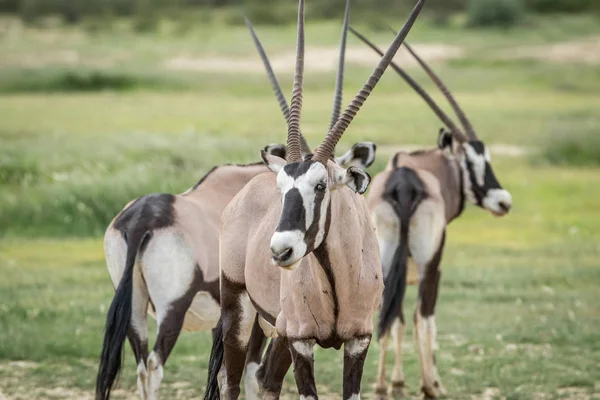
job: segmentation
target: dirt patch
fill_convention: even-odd
[[[242,72],[253,73],[264,73],[264,68],[258,56],[233,58],[219,57],[196,57],[189,55],[180,55],[164,61],[164,67],[169,70],[190,71],[202,71],[228,73]],[[306,48],[305,67],[311,71],[324,72],[335,71],[337,67],[338,51],[337,47],[314,46]],[[414,46],[421,57],[428,61],[439,61],[459,57],[464,53],[460,47],[441,44],[422,44]],[[362,46],[349,46],[346,52],[346,59],[347,63],[368,67],[373,67],[379,59],[378,55],[371,50]],[[296,56],[295,51],[291,51],[270,56],[270,60],[274,70],[293,71]],[[404,66],[415,65],[415,60],[405,51],[401,51],[395,56],[395,61]],[[381,48],[387,48],[383,44]]]
[[[532,59],[549,62],[564,63],[600,64],[600,36],[593,36],[582,39],[540,46],[527,46],[519,47],[503,53],[503,58],[514,59]]]

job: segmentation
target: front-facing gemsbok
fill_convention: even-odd
[[[304,59],[304,0],[299,0],[298,39],[296,65],[290,115],[288,121],[287,160],[262,153],[263,160],[273,173],[265,173],[251,180],[229,204],[222,215],[220,249],[221,285],[221,319],[216,329],[205,398],[237,399],[240,393],[240,383],[250,334],[257,315],[263,331],[273,339],[257,375],[264,398],[278,398],[284,374],[293,361],[297,388],[302,399],[318,399],[314,371],[313,348],[315,344],[338,349],[344,344],[343,399],[359,399],[363,366],[372,335],[372,318],[379,305],[383,287],[381,264],[376,237],[362,193],[367,189],[370,179],[368,174],[354,167],[343,170],[329,159],[337,143],[381,77],[408,33],[426,0],[419,0],[400,32],[365,84],[329,132],[310,160],[301,158],[300,137]]]

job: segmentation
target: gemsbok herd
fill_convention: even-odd
[[[262,162],[244,165],[227,164],[214,167],[195,186],[181,194],[152,194],[130,201],[105,230],[104,246],[108,270],[116,292],[107,314],[104,339],[96,382],[96,399],[109,399],[121,369],[124,341],[128,338],[136,360],[138,389],[141,399],[157,399],[165,365],[181,331],[212,330],[213,342],[204,399],[239,399],[242,374],[246,399],[277,399],[291,364],[300,399],[317,399],[313,347],[344,349],[342,399],[359,400],[363,370],[372,335],[374,314],[378,311],[379,366],[375,388],[376,399],[389,398],[384,362],[390,336],[395,344],[395,361],[391,381],[391,396],[402,396],[405,384],[401,355],[405,329],[403,302],[409,265],[415,265],[419,293],[413,319],[416,349],[421,367],[421,390],[425,398],[436,398],[445,393],[435,363],[436,332],[435,309],[441,274],[440,266],[448,223],[459,216],[469,201],[500,217],[510,211],[512,195],[501,187],[492,170],[489,149],[477,138],[473,125],[441,79],[404,41],[427,0],[418,1],[385,53],[349,25],[350,0],[346,1],[331,121],[322,143],[312,150],[301,131],[305,51],[304,0],[299,0],[295,70],[289,106],[251,21],[245,19],[287,124],[287,145],[268,144],[261,152]],[[373,178],[365,171],[375,160],[376,145],[370,142],[358,143],[340,157],[335,156],[336,145],[389,66],[400,75],[430,107],[443,125],[436,148],[394,154],[383,171]],[[382,57],[347,108],[341,112],[346,42],[348,30]],[[450,103],[460,123],[461,129],[408,73],[392,61],[402,43]],[[147,313],[156,318],[158,328],[152,351],[148,349]]]

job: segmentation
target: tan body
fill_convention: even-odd
[[[157,213],[168,214],[172,212],[173,218],[171,225],[151,230],[152,234],[143,250],[139,252],[133,274],[132,315],[131,324],[140,348],[147,347],[147,311],[157,319],[158,331],[155,349],[149,356],[142,350],[138,355],[138,387],[142,399],[157,399],[165,361],[174,345],[181,328],[190,331],[210,330],[215,326],[220,316],[219,294],[218,233],[221,213],[230,200],[255,176],[268,170],[263,163],[250,165],[226,165],[217,167],[207,175],[199,185],[181,194],[173,196],[172,209],[156,209]],[[122,231],[116,228],[114,223],[135,203],[131,201],[111,223],[105,233],[104,244],[107,266],[115,288],[119,285],[125,269],[128,246]],[[254,377],[250,374],[246,383],[248,390],[255,388]]]
[[[132,307],[130,339],[137,343],[138,381],[140,395],[144,399],[156,398],[163,373],[162,368],[182,329],[189,331],[202,331],[214,328],[220,318],[219,259],[219,231],[221,214],[234,196],[254,177],[269,170],[263,163],[244,165],[224,165],[213,168],[200,182],[186,192],[176,195],[161,194],[145,196],[129,203],[112,221],[105,233],[104,244],[107,265],[114,287],[118,287],[126,267],[126,262],[133,231],[143,231],[149,234],[137,254],[132,273]],[[374,161],[375,145],[371,143],[357,143],[337,161],[342,164],[357,165],[364,168]],[[257,394],[258,388],[254,375],[260,360],[262,335],[257,330],[259,337],[252,339],[253,345],[246,368],[246,392]],[[156,318],[159,329],[154,353],[147,355],[147,312]],[[286,153],[282,145],[269,145],[266,150],[275,154]],[[149,209],[138,216],[133,208],[142,209],[146,203]]]
[[[372,333],[372,316],[379,304],[383,286],[374,231],[368,219],[366,205],[363,197],[346,188],[341,188],[331,193],[331,226],[343,226],[343,231],[331,229],[322,245],[327,253],[335,280],[333,289],[326,276],[325,269],[315,254],[321,254],[317,250],[303,258],[293,271],[287,271],[273,265],[268,251],[270,240],[281,214],[281,195],[275,185],[275,174],[268,173],[256,177],[234,199],[223,214],[221,240],[221,273],[226,279],[245,285],[251,300],[269,315],[260,315],[267,321],[275,317],[278,335],[296,338],[311,338],[323,343],[337,337],[341,342],[358,335],[364,335]],[[280,299],[281,292],[288,294]],[[339,308],[336,315],[336,301]],[[261,221],[257,225],[251,221]]]
[[[404,386],[404,376],[402,364],[402,345],[405,328],[405,321],[401,305],[405,285],[415,283],[419,285],[418,301],[414,316],[415,330],[415,343],[421,366],[422,389],[427,397],[435,398],[445,392],[435,365],[434,351],[437,331],[434,315],[441,273],[441,261],[445,240],[446,226],[461,214],[467,200],[475,202],[498,216],[510,201],[510,194],[501,188],[472,188],[479,181],[483,186],[495,181],[489,169],[489,154],[484,151],[479,154],[474,149],[479,145],[475,142],[458,143],[449,141],[450,133],[442,131],[440,135],[440,148],[410,153],[400,152],[393,156],[385,170],[373,179],[367,199],[372,220],[376,230],[382,261],[384,277],[391,294],[384,294],[383,304],[386,304],[386,296],[399,296],[400,305],[389,333],[385,332],[380,339],[380,359],[376,389],[379,399],[387,399],[387,389],[385,377],[385,355],[390,332],[395,344],[395,364],[392,375],[392,391],[400,394]],[[390,277],[400,269],[409,276],[403,281]],[[401,216],[403,210],[408,212],[404,217],[408,225],[403,239]],[[402,259],[397,256],[404,245],[408,259]],[[401,202],[402,197],[409,202]],[[485,166],[478,169],[477,165]]]

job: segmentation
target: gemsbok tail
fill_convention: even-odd
[[[132,313],[133,272],[138,252],[141,246],[147,239],[149,231],[133,231],[129,236],[125,268],[114,297],[107,314],[103,344],[96,382],[96,400],[108,400],[113,386],[121,368],[123,346],[130,324]]]
[[[388,275],[385,279],[382,304],[378,324],[378,335],[380,339],[386,335],[395,319],[399,316],[401,309],[406,287],[406,279],[409,254],[409,228],[410,220],[420,202],[426,197],[425,187],[413,169],[403,167],[394,171],[390,180],[396,182],[393,191],[387,194],[400,221],[400,232],[399,244],[394,254]]]
[[[218,376],[223,362],[224,356],[223,331],[222,320],[222,316],[213,331],[213,343],[210,356],[207,383],[204,398],[204,400],[220,400],[220,394],[218,380]]]

